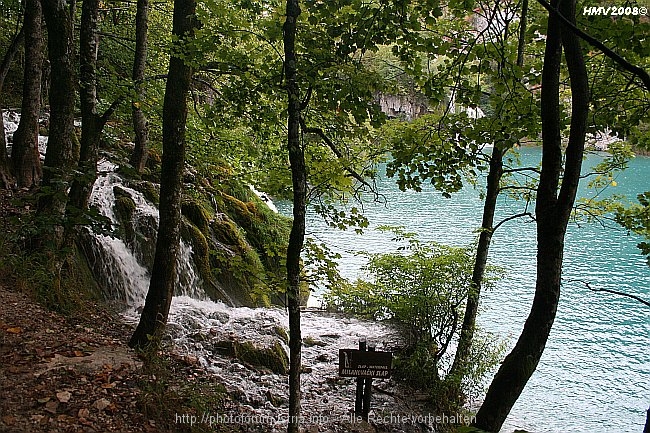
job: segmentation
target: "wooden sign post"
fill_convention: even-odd
[[[375,350],[375,346],[367,343],[365,338],[361,338],[359,342],[359,349],[339,349],[339,375],[343,377],[357,377],[356,385],[355,408],[355,415],[361,416],[363,420],[367,421],[370,407],[372,383],[373,378],[380,378],[385,379],[390,377],[392,369],[392,352],[380,352]]]

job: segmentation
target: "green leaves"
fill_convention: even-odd
[[[650,239],[650,191],[637,195],[638,203],[625,208],[621,205],[616,212],[616,222],[630,231],[643,236],[647,239]],[[647,263],[650,267],[650,243],[643,241],[636,246],[648,257]]]

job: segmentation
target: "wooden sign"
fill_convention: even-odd
[[[353,349],[339,349],[339,375],[343,377],[381,378],[386,378],[390,377],[392,368],[392,352],[368,351],[364,351]]]

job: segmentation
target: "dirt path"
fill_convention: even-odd
[[[160,431],[153,422],[146,419],[136,407],[139,391],[136,384],[141,374],[141,363],[123,343],[130,330],[103,310],[88,311],[86,319],[66,319],[39,306],[24,295],[0,287],[0,432],[145,432]]]

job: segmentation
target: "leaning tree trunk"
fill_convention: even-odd
[[[74,130],[75,88],[75,46],[73,33],[75,12],[74,1],[68,3],[57,0],[41,0],[43,11],[48,33],[48,49],[50,64],[50,76],[51,88],[49,92],[50,116],[48,144],[43,169],[43,186],[48,187],[48,192],[40,199],[38,213],[53,220],[54,235],[52,239],[56,242],[60,242],[62,233],[60,224],[65,213],[70,179],[78,157],[78,142]]]
[[[78,174],[73,181],[68,208],[68,214],[73,207],[77,211],[82,211],[87,205],[93,185],[97,175],[97,163],[100,129],[97,107],[96,64],[98,44],[98,16],[99,0],[83,0],[82,7],[79,46],[79,64],[81,124],[80,155],[78,165]]]
[[[146,67],[147,55],[148,10],[149,9],[148,0],[137,0],[136,27],[136,36],[135,51],[132,77],[134,82],[136,98],[132,103],[132,120],[134,129],[135,137],[134,149],[130,159],[130,163],[140,174],[144,169],[146,164],[148,153],[148,129],[147,120],[141,108],[144,97],[143,82]]]
[[[12,187],[13,183],[7,151],[7,147],[6,138],[4,133],[5,129],[2,106],[0,102],[0,186],[7,189]],[[1,96],[5,78],[9,71],[12,62],[24,39],[24,28],[22,28],[12,41],[0,65],[0,96]]]
[[[298,18],[301,13],[298,0],[287,0],[286,11],[286,20],[284,24],[284,66],[288,99],[288,137],[287,144],[292,176],[293,194],[293,219],[287,252],[287,270],[288,286],[287,295],[289,315],[289,340],[290,358],[289,381],[289,414],[288,433],[299,433],[301,406],[300,372],[301,366],[301,344],[302,346],[300,315],[300,254],[303,248],[305,232],[306,192],[307,188],[305,160],[300,138],[300,119],[301,103],[297,78],[297,62],[295,48],[295,42]]]
[[[460,382],[465,373],[472,345],[482,285],[486,270],[490,245],[494,230],[494,217],[496,208],[500,182],[503,172],[503,157],[504,151],[495,144],[490,159],[486,196],[483,211],[482,223],[472,276],[471,286],[468,296],[458,345],[449,376]]]
[[[465,374],[464,370],[468,363],[474,335],[482,285],[487,265],[489,250],[494,232],[494,217],[498,198],[500,191],[500,184],[503,173],[503,156],[508,150],[495,145],[490,158],[486,189],[486,196],[483,211],[481,230],[473,270],[471,286],[467,301],[457,349],[449,375],[459,385]],[[527,17],[528,0],[524,0],[522,6],[517,55],[517,66],[522,67],[524,60],[525,37],[527,22]]]
[[[38,144],[40,111],[41,107],[41,82],[43,59],[42,11],[40,0],[26,0],[25,4],[24,23],[23,27],[25,34],[25,56],[23,89],[20,124],[14,134],[12,153],[12,164],[17,186],[30,188],[38,183],[42,176],[42,171]]]
[[[548,23],[545,55],[542,76],[542,128],[543,148],[542,167],[538,189],[536,209],[538,246],[537,261],[537,280],[534,300],[523,330],[514,348],[505,359],[491,383],[484,402],[476,416],[475,426],[489,432],[498,432],[514,404],[539,363],[554,321],[560,296],[560,287],[565,233],[575,198],[580,177],[589,101],[587,74],[582,52],[577,37],[561,23],[559,19],[551,14]],[[564,46],[571,84],[572,106],[570,134],[565,156],[564,176],[560,187],[560,176],[562,172],[562,147],[560,129],[559,76],[562,46]],[[575,0],[561,3],[560,10],[565,17],[575,21]],[[559,1],[554,1],[553,7],[557,7]]]
[[[164,331],[174,290],[176,279],[176,263],[179,252],[181,219],[181,204],[182,182],[186,147],[185,132],[187,113],[187,97],[190,87],[192,68],[179,57],[171,56],[163,109],[163,151],[161,175],[160,209],[160,218],[154,262],[150,284],[140,321],[129,343],[131,347],[145,348],[153,344],[157,346]],[[194,33],[196,0],[175,0],[172,32],[175,37],[181,39],[191,39]]]

